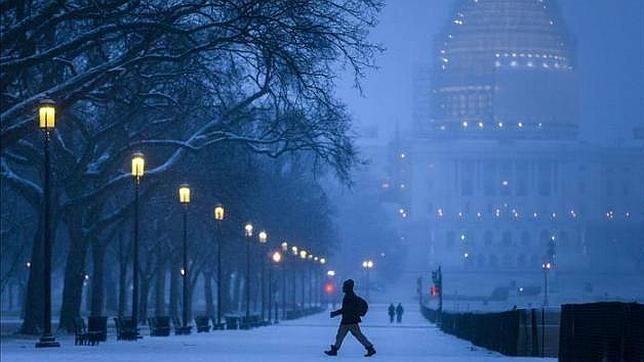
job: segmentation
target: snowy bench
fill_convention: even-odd
[[[210,322],[210,317],[206,315],[203,315],[199,316],[195,316],[194,320],[196,325],[197,333],[208,332],[210,331],[210,325],[209,320]]]
[[[148,322],[150,330],[150,336],[169,336],[171,328],[170,327],[170,317],[166,316],[159,316],[155,317],[148,318]]]

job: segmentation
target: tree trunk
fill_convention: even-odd
[[[119,244],[118,248],[119,260],[119,287],[118,316],[123,318],[126,314],[127,304],[127,298],[128,294],[127,289],[127,267],[128,261],[126,249],[123,238],[122,236],[119,236]]]
[[[222,294],[220,299],[222,304],[222,316],[227,313],[230,309],[231,301],[231,292],[230,285],[231,287],[230,278],[230,274],[226,268],[222,268],[222,272],[221,281],[222,285],[221,288]]]
[[[170,309],[169,314],[173,320],[179,320],[178,300],[178,296],[179,280],[178,275],[176,271],[176,267],[173,266],[170,271],[170,289],[169,293],[170,293],[169,299],[170,303],[169,307]]]
[[[139,322],[144,325],[147,324],[148,308],[148,304],[151,278],[145,275],[141,279],[141,289],[139,303]]]
[[[60,316],[59,329],[63,329],[70,333],[74,333],[74,319],[80,316],[80,309],[82,300],[83,284],[85,273],[85,266],[88,244],[86,240],[86,235],[82,232],[81,217],[80,212],[71,212],[66,219],[67,230],[69,237],[69,246],[65,269],[62,304],[60,312]]]
[[[161,257],[159,258],[159,268],[155,278],[156,281],[155,286],[155,316],[165,316],[165,288],[166,268],[166,264]]]
[[[104,244],[96,240],[92,245],[93,274],[91,280],[91,301],[90,314],[93,316],[103,316],[104,300],[104,262],[106,249]]]
[[[68,223],[68,228],[70,236],[70,244],[66,263],[64,280],[63,297],[60,315],[59,327],[70,333],[74,333],[74,319],[80,316],[80,310],[85,270],[85,260],[88,246],[78,226]]]
[[[215,312],[213,299],[212,282],[212,273],[208,272],[203,272],[204,282],[204,290],[206,305],[206,315],[211,316],[215,316]]]
[[[43,312],[44,306],[43,287],[43,224],[42,215],[38,222],[38,227],[35,233],[32,246],[31,259],[30,258],[31,265],[29,273],[26,291],[23,301],[24,317],[20,330],[20,334],[25,334],[38,335],[43,326]]]
[[[118,311],[118,298],[117,283],[115,283],[114,272],[108,269],[105,275],[105,282],[104,280],[105,288],[105,309],[107,315],[113,314]]]

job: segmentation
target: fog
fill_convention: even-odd
[[[562,34],[566,32],[570,71],[558,81],[545,72],[502,63],[495,71],[491,111],[478,113],[467,104],[461,114],[439,111],[440,102],[450,107],[450,98],[438,99],[442,87],[482,85],[489,81],[470,67],[479,65],[457,57],[468,48],[460,42],[451,50],[450,40],[482,36],[480,45],[494,57],[495,47],[511,47],[513,34],[495,43],[482,33],[494,27],[495,19],[476,28],[467,28],[475,5],[470,1],[389,1],[370,37],[385,48],[357,91],[351,75],[341,79],[339,92],[355,119],[361,154],[366,163],[355,176],[352,189],[330,183],[336,221],[340,229],[341,254],[336,266],[344,276],[366,282],[366,271],[360,266],[364,260],[375,260],[370,279],[373,297],[382,302],[416,299],[417,277],[422,277],[422,293],[430,302],[431,271],[442,265],[446,309],[503,309],[596,300],[644,300],[644,152],[641,129],[644,125],[644,2],[560,0],[552,13]],[[526,117],[544,117],[532,123],[541,128],[541,119],[573,127],[571,133],[521,134],[518,129],[527,130]],[[437,63],[445,55],[446,73],[459,74],[453,78],[441,76]],[[549,278],[549,301],[544,299],[544,278]],[[526,54],[533,45],[524,39]],[[464,19],[465,24],[454,24],[454,19]],[[546,272],[543,267],[550,262],[553,267]],[[460,35],[458,25],[467,29]],[[444,39],[448,32],[455,38]]]

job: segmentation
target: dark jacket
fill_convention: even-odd
[[[391,304],[388,308],[388,314],[391,316],[395,315],[395,310],[396,310],[393,304]]]
[[[342,316],[341,324],[345,325],[348,324],[356,324],[361,322],[359,311],[358,296],[352,291],[345,293],[342,304],[342,308],[338,310],[331,312],[331,316],[333,317],[341,314]]]

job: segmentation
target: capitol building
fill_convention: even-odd
[[[441,265],[446,278],[445,293],[487,295],[501,285],[541,287],[544,263],[552,264],[553,294],[565,299],[565,291],[600,295],[627,296],[642,292],[644,269],[644,148],[641,140],[634,139],[619,146],[591,145],[578,139],[578,130],[584,121],[579,115],[576,45],[554,0],[458,0],[448,23],[434,40],[434,60],[431,69],[419,72],[415,83],[413,135],[395,137],[389,148],[388,171],[380,186],[393,202],[402,238],[425,272]],[[610,285],[611,276],[633,277],[640,285]]]

